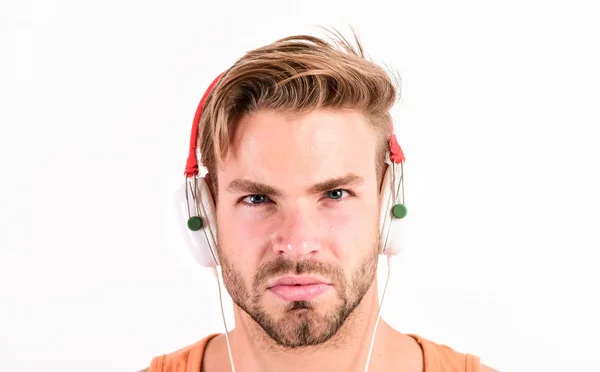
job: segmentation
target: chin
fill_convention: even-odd
[[[327,301],[294,301],[283,304],[256,309],[249,314],[277,345],[287,348],[295,348],[319,345],[328,341],[337,333],[347,316],[342,305],[335,306]]]

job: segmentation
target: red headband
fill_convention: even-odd
[[[396,136],[393,132],[393,128],[392,127],[392,132],[390,135],[390,159],[393,163],[397,163],[397,164],[401,163],[405,161],[405,157],[401,147],[398,142]]]
[[[212,90],[222,75],[221,73],[209,86],[205,92],[197,108],[193,121],[190,143],[190,148],[184,174],[188,178],[198,174],[198,160],[196,156],[197,142],[198,128],[205,101]],[[390,160],[395,163],[401,163],[405,161],[405,156],[397,140],[392,128],[392,132],[390,135]]]
[[[210,85],[207,89],[202,98],[197,108],[193,121],[191,137],[190,142],[190,148],[184,174],[189,178],[198,174],[198,160],[196,156],[198,128],[201,115],[207,97],[214,87],[222,75],[221,73]]]

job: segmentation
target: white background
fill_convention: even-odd
[[[9,0],[0,4],[0,365],[1,371],[134,371],[146,367],[153,356],[178,349],[222,328],[215,282],[211,272],[194,264],[178,233],[172,195],[182,182],[192,117],[202,93],[213,78],[249,50],[297,32],[323,36],[317,25],[337,27],[349,35],[349,24],[357,29],[371,58],[398,70],[403,80],[403,97],[393,112],[398,136],[406,154],[407,246],[395,261],[383,316],[395,327],[482,357],[485,363],[503,371],[600,371],[598,249],[599,170],[600,28],[594,1],[338,1],[134,1]]]

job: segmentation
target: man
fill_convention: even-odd
[[[381,194],[388,165],[392,124],[389,112],[399,92],[382,68],[366,60],[358,38],[355,47],[340,35],[334,43],[307,36],[296,36],[283,39],[248,53],[222,74],[209,89],[198,113],[201,161],[208,170],[210,191],[215,203],[218,256],[224,283],[234,302],[235,329],[225,334],[213,335],[174,353],[154,358],[146,372],[220,371],[265,372],[274,371],[393,371],[416,372],[461,371],[494,371],[480,363],[478,357],[460,353],[416,336],[398,332],[380,318],[376,274],[380,243],[380,222]]]

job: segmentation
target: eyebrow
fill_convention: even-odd
[[[327,180],[323,182],[318,183],[312,186],[308,190],[307,192],[315,194],[337,189],[346,186],[351,186],[359,184],[364,182],[363,178],[357,175],[351,173],[344,176]]]
[[[245,179],[235,179],[227,187],[227,191],[234,193],[243,193],[259,195],[268,195],[276,197],[281,196],[282,192],[271,186],[258,182],[252,181]],[[332,190],[338,189],[344,186],[350,186],[360,184],[364,182],[363,178],[352,173],[346,175],[341,177],[329,179],[311,186],[307,190],[308,193],[315,194],[321,193]]]
[[[234,179],[227,187],[227,191],[234,193],[244,193],[249,194],[262,195],[281,196],[281,192],[274,188],[265,184],[244,179]]]

